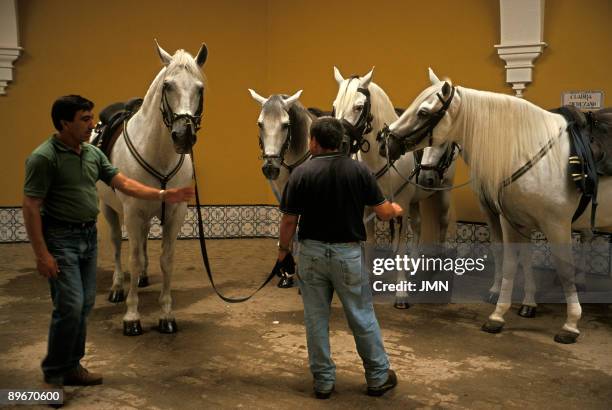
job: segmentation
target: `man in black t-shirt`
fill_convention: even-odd
[[[280,225],[279,250],[278,260],[283,261],[290,252],[290,246],[299,221],[298,239],[300,243],[298,281],[303,300],[310,369],[314,378],[315,397],[322,399],[329,398],[334,388],[335,380],[335,365],[330,356],[329,333],[330,306],[334,291],[338,294],[354,337],[358,352],[363,361],[369,395],[379,396],[397,385],[396,375],[389,367],[389,362],[385,352],[378,322],[375,316],[367,272],[362,269],[362,259],[361,242],[367,240],[363,220],[364,206],[371,206],[378,217],[385,220],[401,215],[403,211],[399,205],[386,201],[374,178],[366,166],[343,155],[339,150],[344,131],[340,121],[331,117],[321,117],[311,125],[310,151],[313,155],[312,159],[299,167],[292,173],[282,195],[280,209],[283,214]]]

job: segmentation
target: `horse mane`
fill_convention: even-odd
[[[370,91],[371,111],[374,119],[373,128],[374,135],[378,130],[382,129],[384,123],[389,124],[397,119],[398,117],[392,102],[383,89],[373,82],[370,82],[368,89]],[[350,78],[345,81],[346,85],[341,84],[341,95],[336,108],[337,116],[343,117],[346,111],[352,109],[353,102],[356,98],[357,90],[359,86],[359,79],[355,78]],[[344,87],[343,92],[342,87]]]
[[[384,124],[390,124],[398,119],[398,115],[392,102],[383,89],[375,83],[371,81],[369,88],[371,99],[371,111],[374,119],[373,122],[373,127],[372,132],[375,137],[379,130],[383,128]]]
[[[297,155],[301,154],[306,150],[308,143],[308,137],[310,132],[309,125],[309,121],[311,118],[307,109],[302,105],[300,101],[296,101],[290,106],[289,113],[291,124],[292,141],[289,148],[290,151]],[[296,138],[299,136],[305,136],[305,138]]]
[[[561,169],[566,163],[560,159],[560,145],[557,140],[565,125],[565,120],[560,116],[549,112],[528,101],[513,96],[461,87],[456,88],[461,97],[461,103],[457,119],[456,133],[469,156],[469,164],[472,177],[479,184],[475,188],[482,191],[488,198],[496,200],[503,181],[534,157],[538,151],[552,140],[556,142],[541,161],[548,161],[552,167]]]
[[[207,87],[206,78],[192,56],[183,49],[180,49],[175,52],[169,65],[162,68],[150,85],[145,96],[143,103],[143,110],[147,110],[148,107],[154,107],[155,110],[159,110],[158,105],[154,104],[152,100],[160,98],[155,94],[161,90],[161,83],[167,74],[175,71],[184,70],[193,75],[203,83],[204,87]]]
[[[185,70],[199,79],[204,81],[204,76],[200,68],[196,63],[194,57],[189,53],[182,49],[178,49],[172,57],[172,61],[167,67],[167,73],[171,73],[176,70]]]

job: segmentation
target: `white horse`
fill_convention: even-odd
[[[200,70],[207,57],[207,47],[203,44],[195,58],[183,50],[178,50],[172,57],[157,44],[157,50],[164,66],[150,85],[140,109],[127,123],[111,152],[111,160],[126,176],[151,186],[158,186],[162,189],[189,185],[193,176],[193,170],[190,155],[202,114],[205,80]],[[171,285],[176,237],[187,213],[187,203],[172,204],[140,200],[112,190],[103,184],[98,184],[103,213],[110,226],[115,258],[115,266],[110,299],[120,300],[123,294],[123,283],[124,277],[121,267],[121,219],[126,224],[129,241],[130,269],[130,287],[127,299],[127,311],[123,319],[124,335],[141,335],[142,331],[138,309],[138,286],[139,274],[146,278],[146,244],[151,219],[155,216],[163,220],[162,252],[160,262],[163,280],[159,301],[161,308],[158,330],[163,333],[173,333],[178,330],[172,309]]]
[[[335,117],[342,121],[353,142],[352,147],[360,148],[357,152],[358,160],[363,161],[376,176],[380,187],[387,198],[391,198],[404,209],[409,211],[402,216],[401,225],[406,227],[409,217],[412,231],[412,251],[417,252],[421,234],[421,222],[419,202],[434,195],[435,191],[424,190],[407,181],[416,167],[414,155],[407,155],[400,158],[389,168],[387,159],[380,154],[376,147],[376,137],[386,124],[396,121],[398,116],[391,101],[387,95],[376,83],[372,82],[373,69],[363,77],[354,76],[345,80],[339,70],[334,66],[334,76],[340,88],[333,104]],[[448,225],[450,198],[450,192],[439,191],[437,195],[440,199],[441,211],[439,239],[444,242]],[[393,234],[396,242],[392,248],[402,253],[406,248],[406,234]],[[395,308],[407,308],[407,293],[399,290],[396,294]],[[444,182],[452,185],[455,168],[453,162],[444,175]],[[374,224],[366,224],[368,244],[373,245],[375,239]],[[399,269],[397,281],[406,281],[406,272]]]
[[[386,132],[389,136],[389,154],[392,159],[403,152],[452,141],[461,145],[479,196],[485,199],[492,212],[501,214],[501,232],[504,242],[502,277],[499,299],[483,330],[495,333],[501,331],[505,322],[503,317],[510,307],[514,277],[521,254],[513,244],[528,243],[531,229],[543,231],[551,245],[551,250],[567,303],[567,316],[565,324],[555,337],[558,343],[574,343],[579,335],[578,322],[582,314],[574,281],[571,233],[572,226],[583,230],[589,226],[589,212],[585,213],[572,225],[572,217],[579,203],[580,194],[568,174],[567,164],[570,148],[566,120],[560,115],[546,111],[527,101],[511,96],[453,86],[450,81],[439,81],[425,89],[395,123],[390,124]],[[600,203],[608,203],[612,198],[612,178],[600,177],[598,190]],[[599,207],[595,226],[612,226],[612,207]]]

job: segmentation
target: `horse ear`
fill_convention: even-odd
[[[300,97],[303,90],[300,90],[293,95],[285,99],[283,99],[283,101],[286,107],[288,108],[296,102]]]
[[[344,79],[341,74],[337,67],[334,66],[334,75],[335,79],[339,85],[340,84],[344,81]]]
[[[371,81],[372,80],[374,67],[360,80],[360,87],[364,88],[368,88],[369,85]]]
[[[158,44],[157,39],[155,39],[155,41],[158,53],[163,64],[167,66],[168,65],[169,65],[172,59],[172,56],[160,47],[159,42]]]
[[[450,94],[451,90],[451,86],[449,82],[448,81],[444,81],[444,83],[442,87],[442,93],[443,97],[448,97]]]
[[[254,99],[262,105],[268,100],[258,94],[253,90],[252,89],[248,89],[253,99]]]
[[[208,50],[206,44],[202,42],[202,45],[195,59],[196,63],[199,67],[203,66],[207,59],[208,54]]]
[[[432,69],[429,66],[428,70],[429,78],[433,86],[441,82]]]

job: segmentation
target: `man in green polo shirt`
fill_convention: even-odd
[[[85,352],[86,320],[95,300],[97,241],[96,219],[99,211],[96,182],[100,180],[128,195],[143,199],[172,202],[185,202],[194,197],[194,189],[190,187],[161,190],[144,185],[121,174],[98,148],[87,143],[94,127],[92,111],[94,104],[81,96],[71,95],[61,97],[54,102],[51,114],[54,126],[59,131],[34,150],[26,162],[23,209],[25,225],[36,259],[38,272],[49,280],[53,309],[49,333],[47,354],[42,363],[45,383],[55,387],[66,385],[93,385],[102,383],[102,376],[89,372],[79,364]]]

